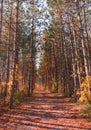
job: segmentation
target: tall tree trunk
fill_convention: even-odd
[[[34,70],[35,66],[34,61],[34,17],[32,20],[32,28],[31,32],[32,30],[31,35],[30,48],[30,61],[29,72],[29,76],[28,89],[28,95],[29,97],[31,93],[31,96],[33,94],[34,84],[35,80],[34,82],[34,76],[35,78],[34,74]],[[31,92],[30,93],[30,91],[31,91]]]
[[[80,62],[78,58],[79,54],[78,53],[77,43],[78,44],[76,37],[76,33],[75,26],[73,21],[74,21],[72,16],[72,20],[70,17],[69,20],[70,18],[69,22],[70,20],[70,26],[71,24],[70,29],[72,26],[71,32],[72,32],[71,36],[72,34],[73,40],[72,42],[74,42],[74,46],[75,60],[76,64],[77,68],[76,66],[77,70],[77,73],[78,77],[77,77],[79,81],[79,84],[77,84],[76,89],[77,90],[80,86],[81,82],[80,69],[79,62]]]
[[[5,99],[7,95],[7,91],[9,79],[10,67],[10,50],[11,36],[11,26],[12,20],[11,22],[12,18],[12,8],[11,10],[10,16],[9,27],[9,41],[7,47],[7,74],[5,75],[7,75],[6,79],[6,83],[4,95],[4,97]]]
[[[17,40],[18,36],[18,26],[19,22],[18,24],[19,14],[19,0],[17,0],[17,4],[16,13],[16,23],[15,32],[14,45],[13,53],[15,54],[13,54],[14,58],[14,63],[13,70],[12,81],[12,85],[10,98],[10,102],[9,107],[12,108],[13,104],[14,91],[15,91],[17,83],[16,85],[16,79],[15,78],[16,74],[16,70],[18,59],[18,47],[17,42],[18,38]]]
[[[2,43],[1,39],[2,35],[2,26],[3,14],[3,0],[1,0],[0,5],[1,5],[0,14],[0,45]]]
[[[87,56],[85,44],[85,41],[83,29],[82,21],[80,13],[79,5],[79,1],[77,0],[76,6],[77,4],[78,17],[80,29],[81,38],[82,48],[84,61],[84,65],[86,76],[90,75],[89,74],[88,65]]]
[[[90,57],[89,46],[88,33],[87,28],[87,24],[86,13],[85,4],[86,6],[85,0],[83,1],[84,3],[83,11],[84,21],[84,29],[86,34],[85,38],[86,44],[86,51],[87,55],[88,69],[90,75],[91,73],[91,62]]]
[[[55,44],[54,42],[53,49],[53,54],[54,58],[55,70],[55,74],[56,86],[55,85],[56,89],[57,94],[58,92],[58,69],[57,60],[56,56],[57,58],[56,53],[56,49],[57,49]]]

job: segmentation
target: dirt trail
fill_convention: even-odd
[[[15,109],[10,110],[6,110],[2,116],[0,116],[0,130],[91,130],[91,122],[89,122],[86,120],[79,117],[79,111],[74,109],[72,108],[74,108],[76,104],[72,103],[69,98],[64,98],[55,94],[44,93],[42,90],[40,95],[39,91],[36,91],[34,95],[31,100],[24,103],[20,106],[13,108]]]

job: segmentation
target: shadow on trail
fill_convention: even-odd
[[[20,106],[21,107],[17,107],[11,110],[6,111],[0,119],[0,130],[37,130],[90,130],[91,123],[90,122],[86,122],[86,120],[82,119],[78,116],[78,111],[72,110],[71,109],[74,105],[75,104],[70,102],[70,98],[65,98],[59,95],[58,97],[56,94],[35,93],[34,98],[33,96],[32,100],[28,101]],[[84,123],[85,121],[85,125]]]

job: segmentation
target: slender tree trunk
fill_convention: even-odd
[[[28,89],[28,95],[29,97],[31,93],[32,96],[34,88],[34,84],[35,80],[34,82],[35,72],[34,71],[35,67],[34,58],[35,57],[34,54],[35,56],[34,51],[34,17],[32,20],[32,28],[31,32],[32,30],[31,35],[30,49],[30,62],[29,75],[29,81],[28,86],[29,84]],[[30,93],[30,91],[31,91],[31,92]]]
[[[86,41],[85,39],[86,43],[86,51],[87,55],[88,69],[90,75],[91,73],[91,62],[90,58],[89,45],[88,36],[87,25],[86,12],[85,5],[85,1],[83,1],[84,3],[83,11],[84,21],[84,25],[86,36],[85,37]]]
[[[54,57],[55,69],[55,73],[56,85],[56,91],[58,94],[58,68],[56,56],[56,51],[55,53],[56,48],[54,44],[53,46],[53,53]]]
[[[0,14],[0,45],[2,43],[1,39],[2,35],[2,26],[3,14],[3,0],[1,0],[0,5],[1,5]]]
[[[74,22],[71,22],[74,21],[72,17],[72,21],[71,20],[70,18],[70,23],[72,28],[72,32],[74,44],[74,48],[75,56],[75,60],[77,67],[77,73],[79,82],[80,83],[76,85],[79,86],[75,89],[78,89],[80,86],[81,82],[80,69],[78,55],[79,57],[77,45],[78,44],[76,38],[76,34]]]
[[[84,43],[85,40],[83,32],[83,28],[82,21],[79,8],[79,1],[77,0],[77,5],[78,17],[80,29],[81,38],[82,48],[84,61],[84,64],[86,76],[90,75],[89,74],[88,65],[87,57],[86,53],[85,42]]]
[[[10,50],[11,36],[11,24],[12,20],[11,22],[12,18],[12,8],[11,11],[10,16],[9,29],[9,42],[7,46],[7,72],[6,83],[4,95],[4,97],[5,99],[7,95],[7,91],[9,79],[10,67]]]
[[[17,40],[18,32],[18,25],[19,11],[19,0],[17,0],[17,4],[16,13],[16,23],[15,32],[14,45],[14,51],[13,49],[14,56],[13,54],[14,58],[14,63],[13,70],[12,81],[12,85],[10,98],[10,102],[9,107],[12,108],[13,104],[14,91],[15,91],[17,83],[16,85],[16,81],[15,77],[16,73],[16,69],[18,58],[18,47],[17,42],[18,38]]]

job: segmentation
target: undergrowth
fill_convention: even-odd
[[[87,118],[90,122],[91,120],[91,100],[89,100],[85,108],[82,109],[80,115],[82,116],[80,117]]]
[[[24,91],[18,92],[20,91],[16,91],[14,94],[14,102],[15,104],[19,104],[25,100],[26,96],[25,92]]]

